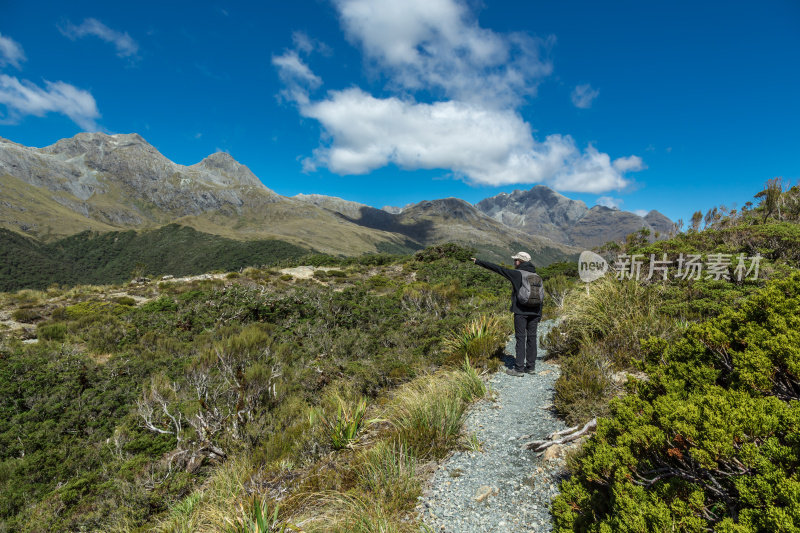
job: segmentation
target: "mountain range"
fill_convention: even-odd
[[[311,194],[285,197],[269,189],[248,168],[220,151],[189,167],[172,162],[137,134],[82,133],[43,148],[27,147],[0,137],[0,227],[47,243],[88,230],[97,233],[130,230],[155,230],[171,223],[191,227],[199,232],[237,240],[275,239],[312,251],[341,255],[353,255],[378,252],[406,252],[448,241],[472,245],[492,259],[506,258],[511,249],[530,249],[540,265],[575,255],[582,249],[620,238],[643,227],[662,234],[672,231],[672,221],[654,210],[644,216],[598,206],[589,209],[583,202],[572,200],[543,186],[487,198],[474,205],[456,198],[425,201],[400,208],[380,209],[334,197]]]

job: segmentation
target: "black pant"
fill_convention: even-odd
[[[514,316],[514,322],[516,342],[516,351],[515,370],[522,372],[526,370],[532,370],[535,368],[537,353],[537,327],[541,317],[516,314]]]

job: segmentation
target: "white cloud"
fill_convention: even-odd
[[[645,217],[649,212],[649,211],[641,209],[637,210],[634,210],[633,213],[641,217]]]
[[[427,104],[393,98],[378,99],[356,88],[331,92],[328,99],[300,104],[301,115],[319,120],[330,140],[330,145],[315,150],[313,157],[304,161],[305,170],[323,166],[338,174],[363,174],[392,163],[404,169],[449,169],[475,183],[498,186],[511,184],[544,182],[561,190],[581,192],[600,192],[624,187],[628,183],[606,154],[599,153],[591,146],[582,154],[570,136],[550,135],[542,142],[535,141],[529,125],[515,111],[488,109],[469,103],[452,101]]]
[[[623,157],[616,159],[613,163],[614,168],[620,172],[624,173],[625,172],[639,171],[644,169],[647,167],[639,156],[630,156],[628,157]]]
[[[596,205],[607,207],[613,209],[620,209],[621,205],[625,202],[623,199],[606,196],[601,196],[596,201]]]
[[[292,38],[295,48],[306,55],[312,52],[314,48],[314,44],[309,36],[303,32],[297,31],[293,33]]]
[[[440,90],[449,98],[495,106],[517,105],[525,96],[535,93],[537,83],[552,72],[552,64],[540,57],[550,43],[519,33],[499,34],[479,26],[463,3],[452,0],[335,0],[347,38],[361,46],[366,57],[384,72],[400,88],[412,90]]]
[[[571,95],[572,102],[577,108],[586,109],[590,108],[594,100],[599,94],[599,90],[592,89],[590,84],[583,84],[575,87]]]
[[[502,185],[543,183],[562,191],[601,193],[627,187],[625,173],[645,168],[640,157],[632,156],[613,159],[590,145],[582,152],[569,135],[549,135],[542,140],[534,139],[532,127],[516,110],[526,97],[535,93],[538,82],[552,71],[551,64],[540,57],[547,44],[522,34],[500,34],[480,27],[463,2],[456,0],[335,0],[347,37],[360,46],[370,66],[389,77],[388,90],[396,90],[398,97],[377,98],[359,88],[331,91],[322,99],[312,97],[310,92],[323,84],[304,61],[318,46],[304,33],[293,34],[294,48],[271,59],[285,87],[280,96],[297,105],[301,116],[317,120],[321,124],[323,144],[302,162],[307,172],[323,166],[338,174],[363,174],[390,164],[406,169],[450,169],[455,176],[477,184]],[[419,90],[426,99],[433,94],[445,99],[424,104],[410,95]]]
[[[25,61],[26,57],[20,44],[8,37],[5,37],[0,33],[0,67],[4,67],[5,65],[9,64],[19,69],[21,68],[21,63]]]
[[[295,102],[301,104],[305,104],[309,102],[308,90],[317,88],[321,85],[322,81],[318,76],[316,76],[294,50],[290,50],[279,56],[272,56],[272,63],[278,70],[279,76],[286,88],[280,93],[286,100]]]
[[[71,23],[59,28],[60,32],[65,36],[73,40],[87,36],[95,36],[106,42],[114,45],[117,51],[118,57],[133,57],[138,53],[139,45],[127,32],[123,33],[112,29],[96,19],[92,18],[86,18],[81,25],[77,26]]]
[[[0,123],[15,123],[24,116],[31,115],[41,117],[50,112],[60,113],[68,117],[83,129],[89,131],[96,131],[98,127],[96,121],[100,116],[95,100],[89,92],[60,81],[56,82],[45,81],[45,88],[40,87],[31,82],[6,75],[0,73],[0,105],[6,106],[6,117],[0,117]]]

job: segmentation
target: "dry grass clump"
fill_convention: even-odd
[[[561,357],[561,375],[555,385],[555,406],[570,424],[581,423],[592,417],[607,414],[608,400],[620,389],[612,378],[614,370],[627,369],[642,359],[640,342],[652,336],[670,339],[677,333],[678,323],[662,312],[664,287],[656,285],[645,285],[633,280],[619,281],[609,276],[587,285],[585,289],[568,292],[564,302],[562,322],[550,331],[543,344],[551,356]]]
[[[553,356],[576,354],[578,345],[602,344],[603,349],[617,367],[627,367],[640,355],[640,341],[650,336],[669,337],[675,332],[675,321],[665,317],[661,311],[663,304],[662,287],[654,285],[645,285],[635,281],[620,281],[610,277],[605,277],[586,286],[586,291],[570,291],[565,298],[562,324],[552,330],[544,343]]]
[[[216,470],[203,487],[173,505],[167,516],[158,523],[154,529],[157,533],[197,533],[225,531],[231,527],[239,517],[246,518],[241,512],[239,502],[248,501],[247,491],[244,484],[249,479],[253,469],[251,462],[246,457],[240,456],[225,463]]]
[[[389,509],[399,511],[407,510],[421,493],[420,484],[415,476],[417,461],[407,446],[397,440],[382,440],[370,448],[364,451],[359,459],[358,474],[359,484],[365,491],[376,495],[386,504]]]
[[[611,362],[607,355],[591,347],[581,348],[577,354],[563,359],[561,363],[561,375],[555,384],[554,406],[565,419],[568,425],[580,424],[596,416],[605,416],[608,412],[608,398],[614,394],[618,387],[612,378],[613,370]]]
[[[384,507],[379,499],[366,494],[353,494],[334,492],[314,494],[312,507],[318,509],[313,514],[295,524],[306,533],[415,533],[420,530],[411,522],[405,522],[400,520]]]
[[[462,418],[469,403],[485,395],[486,386],[467,360],[462,370],[443,372],[414,380],[401,388],[388,409],[385,417],[394,428],[400,441],[410,447],[418,457],[440,458],[457,442],[460,433]]]
[[[288,521],[308,532],[346,532],[403,533],[419,530],[410,516],[420,492],[421,481],[418,475],[421,463],[441,457],[458,444],[461,438],[461,423],[468,404],[486,393],[485,384],[472,366],[466,361],[462,369],[443,371],[419,377],[398,389],[389,400],[381,416],[381,429],[373,440],[361,441],[361,451],[346,450],[350,455],[346,462],[338,466],[340,479],[348,478],[352,480],[351,488],[344,490],[316,490],[304,495],[301,491],[295,493],[287,504],[296,509]]]

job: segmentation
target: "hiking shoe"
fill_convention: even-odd
[[[535,367],[526,367],[524,371],[527,374],[532,374],[536,373]]]
[[[505,373],[511,376],[518,377],[525,376],[525,372],[520,372],[514,369],[505,368]]]

